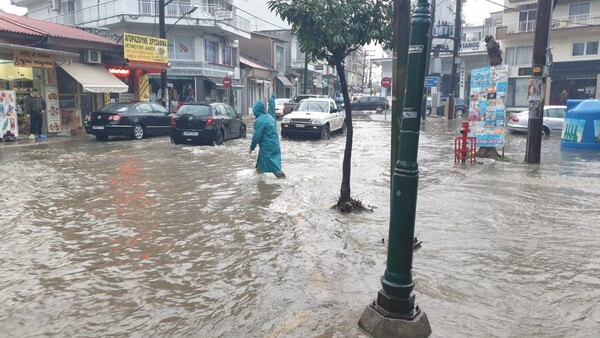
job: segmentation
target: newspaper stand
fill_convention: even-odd
[[[476,137],[468,137],[469,129],[469,121],[463,121],[462,123],[461,136],[455,138],[454,147],[454,163],[465,163],[468,159],[470,163],[474,163],[476,160]]]

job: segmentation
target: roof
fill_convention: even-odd
[[[268,70],[272,70],[269,68],[261,65],[256,62],[254,62],[247,58],[242,56],[240,56],[240,63],[242,63],[253,68],[257,69]]]
[[[120,45],[112,40],[69,26],[51,22],[35,19],[29,17],[0,12],[0,31],[17,33],[38,36],[45,36],[68,39],[100,43],[112,45]]]

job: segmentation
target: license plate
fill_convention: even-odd
[[[104,126],[93,126],[92,129],[99,130],[104,130]]]
[[[296,124],[295,126],[298,128],[303,128],[306,126],[303,124]]]
[[[197,136],[200,134],[197,132],[193,132],[185,131],[187,132],[183,132],[183,136]]]

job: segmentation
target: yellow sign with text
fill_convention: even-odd
[[[14,66],[23,67],[41,68],[48,69],[52,69],[54,65],[54,61],[52,55],[44,52],[21,50],[15,50],[14,53],[14,61],[13,59]]]
[[[124,33],[123,39],[124,47],[124,55],[125,59],[132,61],[154,62],[163,64],[168,62],[168,40],[166,39],[158,38],[147,36],[128,33]]]

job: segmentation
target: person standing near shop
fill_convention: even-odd
[[[275,93],[273,93],[270,98],[268,102],[268,112],[271,117],[276,120],[275,100]]]
[[[42,131],[43,118],[43,114],[46,108],[46,104],[44,100],[40,97],[37,89],[33,88],[30,95],[26,97],[25,102],[25,108],[27,112],[30,116],[30,139],[34,139],[37,135],[41,140],[46,138]]]

